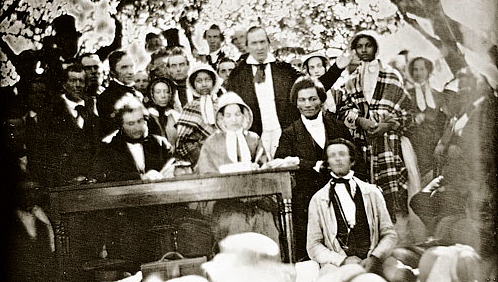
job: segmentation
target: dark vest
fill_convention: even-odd
[[[352,228],[348,235],[348,231],[345,219],[342,215],[337,197],[331,197],[331,203],[333,206],[337,222],[337,238],[341,246],[348,256],[356,256],[362,259],[366,258],[370,247],[370,231],[363,201],[362,194],[358,186],[357,187],[355,195],[353,199],[356,206],[356,225]]]

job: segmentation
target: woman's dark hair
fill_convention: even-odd
[[[167,108],[174,108],[174,96],[177,89],[177,87],[175,83],[170,78],[164,77],[156,77],[148,84],[145,95],[150,99],[148,100],[153,102],[153,97],[152,93],[155,86],[159,83],[164,83],[168,86],[171,93],[171,96],[169,101],[168,102]]]
[[[204,72],[208,74],[211,78],[213,82],[213,88],[216,83],[216,75],[214,72],[207,69],[199,69],[193,73],[188,77],[190,85],[195,89],[195,85],[194,83],[196,78],[199,73]]]
[[[224,117],[225,111],[224,113],[226,106],[230,105],[232,104],[228,104],[226,105],[225,105],[221,108],[220,108],[218,112],[222,114]],[[244,114],[245,108],[245,107],[239,104],[235,104],[238,106],[239,106],[241,113]]]
[[[326,69],[328,64],[328,60],[324,57],[320,56],[312,56],[314,57],[310,57],[304,62],[304,66],[306,70],[306,73],[310,74],[309,73],[309,61],[313,58],[319,58],[321,61],[324,68]]]
[[[232,59],[228,57],[222,57],[216,66],[216,70],[217,72],[219,71],[219,67],[222,63],[231,62],[235,64],[236,67],[237,65],[237,63]]]
[[[359,39],[363,38],[367,38],[374,46],[374,54],[376,54],[378,49],[378,44],[376,40],[373,36],[365,34],[360,34],[354,38],[351,44],[351,49],[354,50],[356,49]]]
[[[413,77],[413,71],[414,63],[419,60],[422,60],[424,63],[429,75],[433,72],[434,66],[433,68],[433,64],[429,59],[422,57],[417,57],[410,61],[410,62],[408,66],[408,71],[411,77],[412,75]]]
[[[324,87],[318,79],[308,76],[301,76],[296,80],[291,89],[290,96],[290,100],[293,105],[297,105],[297,98],[299,91],[303,90],[304,89],[315,88],[317,92],[319,98],[322,103],[324,103],[327,97],[326,96],[326,92]]]
[[[203,35],[203,39],[206,39],[207,33],[208,30],[214,30],[219,31],[220,35],[220,38],[223,43],[225,39],[223,32],[222,32],[220,27],[218,25],[214,24],[213,24],[206,30],[204,31]]]

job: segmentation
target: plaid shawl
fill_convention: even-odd
[[[412,118],[409,112],[411,101],[404,91],[402,82],[396,73],[382,67],[378,75],[376,87],[370,104],[364,97],[362,89],[362,74],[357,70],[353,72],[343,87],[346,99],[339,111],[339,116],[349,128],[356,140],[361,140],[372,146],[373,173],[375,184],[381,187],[392,217],[395,211],[407,211],[406,194],[407,188],[407,171],[402,157],[400,136],[404,134]],[[374,137],[368,136],[364,130],[356,125],[356,120],[359,116],[379,122],[387,120],[396,121],[400,125],[398,129],[387,132],[382,136]]]
[[[199,99],[195,99],[185,106],[179,119],[176,124],[178,133],[177,147],[176,151],[178,155],[195,165],[198,159],[203,142],[208,137],[216,131],[215,125],[206,124],[203,120],[200,108],[200,103]]]

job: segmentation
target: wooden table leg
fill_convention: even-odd
[[[291,199],[283,199],[284,208],[283,215],[283,220],[285,229],[285,233],[287,242],[287,251],[289,259],[289,263],[294,263],[295,261],[293,250],[294,245],[293,238],[293,234],[292,213],[292,203]]]

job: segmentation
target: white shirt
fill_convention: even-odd
[[[221,48],[209,54],[210,58],[211,56],[211,61],[208,63],[212,64],[216,62],[217,62],[220,51],[221,53]]]
[[[262,83],[255,83],[255,90],[261,114],[262,126],[263,131],[281,130],[281,129],[277,114],[275,102],[274,89],[271,70],[270,62],[275,62],[275,58],[272,54],[268,54],[267,59],[262,63],[266,63],[265,72],[265,81]],[[246,63],[252,65],[253,76],[255,76],[258,67],[256,66],[261,63],[259,63],[250,55],[247,59]]]
[[[315,141],[322,149],[324,148],[326,139],[325,128],[323,121],[323,117],[320,113],[317,118],[313,120],[307,119],[305,116],[301,115],[301,119],[306,129],[311,135],[312,137]]]
[[[345,184],[341,183],[335,183],[335,191],[337,195],[339,200],[346,220],[348,224],[349,228],[354,228],[356,221],[355,214],[356,216],[356,207],[353,198],[355,194],[356,190],[356,184],[352,178],[354,174],[354,171],[350,171],[345,177],[341,177],[349,181],[350,186],[351,190],[351,196],[349,193]],[[333,172],[329,173],[335,178],[339,178]]]
[[[379,73],[380,69],[379,62],[378,60],[374,60],[370,62],[361,62],[361,66],[360,67],[361,73],[363,76],[363,94],[366,99],[370,104],[373,96],[376,86],[377,80]]]
[[[136,165],[137,169],[140,173],[145,173],[145,157],[144,153],[143,146],[141,143],[131,144],[133,143],[126,143],[132,155]]]
[[[76,107],[80,105],[84,107],[85,105],[84,99],[77,102],[72,101],[67,98],[65,94],[63,94],[62,97],[65,100],[67,108],[72,116],[76,119],[77,119],[77,124],[79,128],[83,128],[84,122],[84,121],[83,117],[80,116],[76,109]]]

